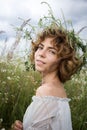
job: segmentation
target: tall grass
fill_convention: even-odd
[[[71,81],[68,81],[65,85],[65,87],[67,91],[68,95],[71,99],[70,106],[71,106],[72,120],[73,126],[73,130],[87,130],[87,70],[86,68],[82,70],[81,69],[80,73],[77,74],[73,76]]]
[[[17,119],[21,120],[22,121],[24,113],[27,107],[31,102],[31,98],[34,94],[37,87],[39,86],[40,82],[40,75],[36,72],[31,69],[27,69],[30,71],[26,71],[26,68],[24,62],[20,60],[13,62],[8,62],[0,60],[0,130],[3,128],[7,129],[5,130],[10,130],[11,124]],[[72,80],[67,82],[65,85],[65,87],[69,97],[71,98],[70,104],[72,115],[73,130],[86,130],[87,128],[86,124],[87,120],[87,80],[87,69],[85,68],[78,74],[72,77]]]
[[[35,82],[35,77],[38,78],[36,75],[32,70],[30,71],[26,71],[24,64],[25,63],[16,63],[19,61],[14,62],[10,63],[6,62],[0,62],[0,94],[0,118],[1,120],[0,129],[5,126],[6,130],[9,128],[10,128],[11,124],[15,121],[14,120],[18,119],[22,120],[25,110],[30,103],[31,102],[31,98],[35,91],[36,87],[39,84],[38,79]]]

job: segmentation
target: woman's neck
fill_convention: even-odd
[[[46,74],[42,74],[42,84],[54,83],[57,84],[55,83],[59,84],[61,83],[61,82],[58,77],[57,74],[53,73],[50,73]]]

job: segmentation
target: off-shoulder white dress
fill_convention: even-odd
[[[66,98],[62,98],[51,96],[45,96],[41,97],[37,96],[33,96],[32,98],[32,102],[27,109],[24,116],[23,121],[23,130],[72,130],[71,115],[69,104],[70,99]]]

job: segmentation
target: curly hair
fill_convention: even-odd
[[[51,38],[53,39],[52,41],[53,45],[57,47],[58,51],[58,56],[59,60],[58,67],[58,71],[57,73],[59,78],[62,83],[64,83],[68,80],[70,80],[72,75],[76,73],[79,68],[81,64],[81,60],[77,58],[75,49],[72,47],[70,45],[68,37],[67,31],[65,31],[57,27],[55,28],[56,27],[52,28],[48,27],[46,28],[41,32],[37,35],[37,38],[35,42],[32,41],[32,53],[31,55],[34,62],[34,55],[37,49],[38,49],[38,45],[47,38]]]

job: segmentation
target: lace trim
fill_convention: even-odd
[[[43,100],[41,99],[48,100],[54,100],[67,101],[69,102],[71,99],[69,98],[64,98],[53,96],[33,96],[32,99],[35,100]]]

